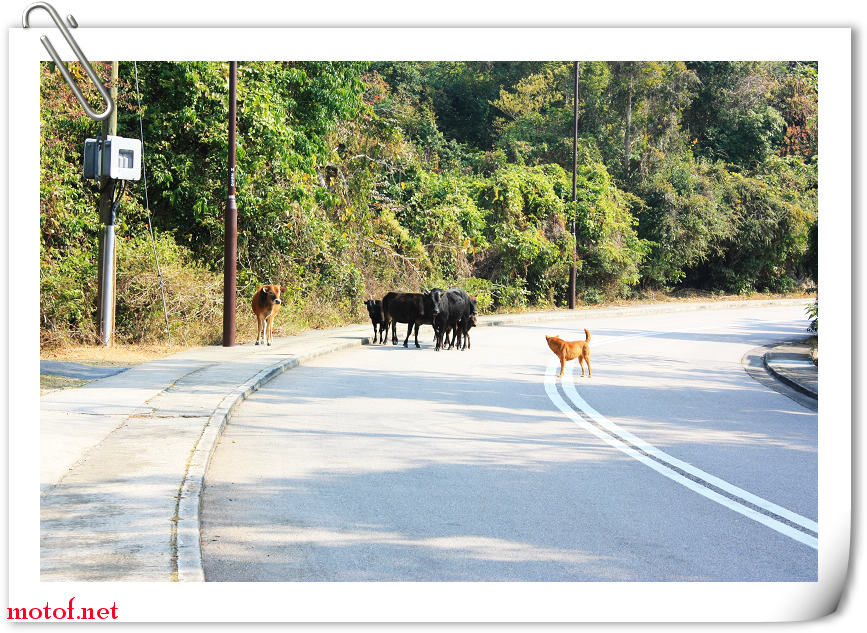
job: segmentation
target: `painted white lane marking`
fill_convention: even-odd
[[[715,486],[752,504],[765,509],[811,531],[818,533],[818,524],[810,519],[797,514],[707,473],[660,450],[610,421],[596,411],[576,392],[572,375],[575,365],[567,366],[567,380],[563,381],[564,390],[574,404],[603,426],[633,444],[658,458],[668,462],[697,477],[701,478]],[[663,335],[663,332],[646,331],[622,337],[615,337],[601,341],[593,347],[597,347],[629,339]],[[716,324],[703,327],[691,328],[687,331],[695,333],[712,329],[720,329]],[[553,360],[553,367],[558,364]]]
[[[730,494],[784,518],[813,532],[818,532],[818,526],[816,522],[753,494],[708,473],[692,465],[666,453],[638,437],[604,417],[583,399],[577,392],[573,383],[571,370],[562,383],[565,393],[577,407],[606,429],[616,434],[625,440],[651,455],[705,481]]]
[[[818,549],[818,539],[802,532],[784,523],[724,496],[675,471],[649,456],[637,450],[586,420],[580,415],[562,398],[557,390],[556,376],[559,363],[555,360],[547,365],[544,383],[547,394],[554,404],[572,421],[610,445],[668,478],[703,496],[814,549]],[[597,417],[604,419],[599,413],[593,410]],[[641,442],[644,446],[653,447],[645,442]],[[567,377],[571,383],[571,370]],[[585,411],[587,416],[598,419]],[[671,465],[671,460],[662,459]],[[810,520],[799,517],[806,522]],[[725,483],[717,478],[712,479]],[[660,455],[666,455],[657,450]]]

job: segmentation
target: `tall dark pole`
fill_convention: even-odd
[[[575,76],[574,89],[574,122],[573,145],[573,165],[572,188],[572,202],[575,203],[577,198],[577,150],[578,128],[579,96],[579,80],[580,72],[579,61],[574,63]],[[573,310],[576,306],[576,284],[577,242],[575,210],[573,205],[572,233],[574,241],[572,263],[570,270],[569,293],[569,308]]]
[[[99,240],[98,297],[99,331],[104,347],[112,347],[115,318],[116,293],[115,288],[116,267],[115,234],[115,215],[114,198],[117,182],[104,175],[100,180],[100,194],[98,202],[99,215],[103,225]],[[113,108],[110,116],[103,121],[102,134],[104,138],[117,135],[117,108]],[[118,61],[113,61],[111,68],[111,80],[110,95],[114,103],[117,103]]]
[[[235,343],[236,317],[236,271],[237,249],[237,208],[235,198],[236,91],[237,73],[237,62],[230,62],[229,93],[229,134],[228,163],[229,171],[228,196],[225,217],[224,254],[224,278],[223,327],[223,347],[233,347]]]

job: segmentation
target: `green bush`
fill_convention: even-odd
[[[462,288],[472,297],[476,300],[478,313],[483,314],[489,313],[493,306],[494,302],[494,293],[493,284],[489,280],[472,277],[462,279],[458,282],[457,286]]]
[[[53,258],[45,254],[40,267],[40,293],[41,327],[43,344],[57,343],[66,340],[73,340],[93,344],[99,341],[95,318],[97,294],[97,264],[90,248],[72,246],[66,249],[63,257]]]
[[[603,302],[605,298],[604,294],[599,289],[595,288],[586,288],[583,293],[583,299],[586,304],[590,305],[594,305],[599,304]]]
[[[506,308],[525,308],[528,303],[528,292],[524,285],[523,280],[519,279],[512,285],[492,284],[492,295],[495,306]]]
[[[807,276],[802,264],[808,249],[809,228],[817,216],[816,183],[816,166],[803,163],[799,158],[791,157],[787,159],[771,159],[764,164],[762,170],[751,174],[731,173],[725,172],[720,183],[722,203],[730,209],[732,228],[719,242],[719,249],[702,265],[696,268],[693,277],[702,279],[707,287],[721,287],[734,292],[764,291],[785,292],[795,289],[794,276]]]
[[[809,330],[818,333],[819,321],[818,315],[819,311],[818,299],[813,302],[807,306],[806,311],[807,315],[810,320]]]
[[[223,307],[223,279],[221,274],[212,272],[191,260],[189,253],[177,245],[169,234],[160,234],[154,242],[161,270],[172,342],[182,344],[214,343],[221,339]],[[117,240],[117,263],[115,337],[119,342],[134,343],[167,339],[159,277],[154,256],[154,248],[147,234]],[[239,297],[239,313],[246,302]]]

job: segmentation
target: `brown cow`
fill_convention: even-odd
[[[260,340],[270,346],[272,343],[272,333],[273,321],[278,311],[281,304],[280,296],[281,290],[280,285],[263,285],[257,290],[252,299],[252,309],[257,319],[257,334],[256,345],[260,345]]]

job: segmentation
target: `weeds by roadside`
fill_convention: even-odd
[[[819,362],[819,345],[818,336],[810,338],[808,342],[810,349],[810,355],[813,362],[815,364],[818,366]]]
[[[172,330],[172,344],[167,343],[164,328],[151,327],[138,339],[130,340],[120,331],[113,346],[107,348],[97,343],[82,344],[73,334],[47,336],[43,333],[40,358],[44,360],[63,360],[101,364],[121,363],[132,364],[166,357],[192,347],[220,345],[222,341],[222,326],[221,311],[213,311],[207,322],[190,322],[177,313],[169,313]],[[285,303],[275,320],[274,335],[278,337],[297,335],[309,330],[326,329],[365,323],[368,317],[361,306],[337,305],[313,295],[303,304]],[[808,293],[784,294],[723,295],[698,291],[682,291],[672,294],[656,292],[635,296],[627,300],[610,301],[592,305],[594,309],[658,303],[691,303],[711,300],[722,301],[758,300],[788,298],[811,298]],[[256,323],[245,297],[238,297],[236,323],[237,327],[236,340],[238,344],[252,343],[256,337]],[[536,306],[520,310],[514,308],[493,310],[488,314],[502,314],[540,310],[561,310],[568,312],[567,308],[551,306]],[[160,312],[149,317],[156,322],[163,318]]]
[[[40,395],[44,395],[53,391],[80,387],[93,381],[70,378],[59,376],[48,375],[40,374]]]

